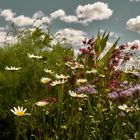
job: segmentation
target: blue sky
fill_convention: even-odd
[[[125,43],[129,41],[131,42],[135,40],[140,40],[140,0],[101,0],[100,1],[94,0],[27,0],[22,1],[18,0],[0,0],[0,42],[2,42],[6,31],[10,30],[10,22],[14,23],[17,28],[21,28],[32,25],[32,22],[38,17],[43,16],[42,21],[38,21],[35,26],[37,26],[42,23],[49,23],[53,30],[54,34],[61,33],[62,37],[70,38],[70,42],[75,39],[75,43],[83,38],[87,36],[95,36],[98,30],[101,29],[101,31],[106,30],[109,32],[111,32],[112,38],[116,39],[119,35],[121,38],[119,44]]]

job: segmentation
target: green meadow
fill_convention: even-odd
[[[119,39],[116,40],[105,53],[103,53],[109,39],[109,33],[105,32],[102,34],[98,32],[96,37],[83,40],[83,47],[80,48],[77,56],[75,56],[74,49],[70,44],[64,44],[59,41],[57,41],[53,46],[51,42],[55,39],[49,28],[45,33],[40,28],[36,28],[33,32],[27,29],[13,33],[16,37],[16,42],[12,44],[5,43],[0,49],[0,133],[0,140],[8,139],[11,140],[140,140],[140,71],[138,67],[133,68],[126,70],[124,68],[127,63],[135,54],[131,53],[131,51],[137,50],[139,46],[128,46],[127,44],[119,45],[118,44]]]

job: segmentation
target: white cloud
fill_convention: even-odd
[[[127,42],[128,46],[138,45],[138,46],[140,50],[140,40],[134,40],[133,42],[128,42],[128,44]]]
[[[65,16],[65,11],[63,9],[59,9],[50,14],[51,19],[54,19],[59,18]]]
[[[55,33],[56,39],[63,42],[60,43],[67,43],[72,45],[75,46],[84,45],[82,43],[82,39],[83,41],[86,36],[86,33],[80,30],[76,30],[71,28],[66,28],[62,29]]]
[[[37,12],[33,14],[33,18],[36,19],[44,17],[46,15],[41,11],[37,11]]]
[[[96,3],[84,5],[84,6],[79,5],[76,9],[75,11],[76,15],[67,15],[63,9],[59,9],[51,13],[50,16],[46,16],[42,11],[38,11],[35,13],[34,13],[32,17],[28,17],[23,15],[15,16],[17,14],[11,11],[13,10],[9,9],[5,9],[0,11],[0,16],[2,16],[4,17],[6,21],[10,21],[14,23],[16,25],[21,27],[24,26],[32,25],[34,23],[34,26],[36,26],[40,25],[44,23],[46,23],[50,24],[54,19],[58,19],[65,22],[70,23],[79,23],[87,25],[88,23],[93,21],[94,20],[100,20],[107,19],[112,15],[113,11],[110,9],[109,9],[107,4],[102,2],[96,2]],[[37,20],[35,23],[34,22],[36,20]]]
[[[4,31],[6,29],[4,27],[0,27],[0,31]]]
[[[127,43],[128,45],[127,51],[128,49],[130,53],[134,54],[134,58],[136,59],[139,58],[140,60],[140,40],[134,40],[133,42],[129,42]],[[131,52],[129,49],[133,46],[138,46],[138,48],[137,49],[133,49],[133,51],[131,48]]]
[[[135,60],[139,60],[140,58],[140,40],[134,40],[133,42],[129,42],[127,43],[128,47],[126,48],[124,52],[127,52],[133,54],[133,62]],[[139,48],[135,49],[131,49],[132,46],[136,46]]]
[[[2,31],[0,33],[0,45],[4,44],[7,33]]]
[[[16,25],[20,27],[32,25],[33,23],[33,26],[39,26],[45,23],[49,24],[51,23],[51,19],[49,17],[45,16],[45,14],[41,11],[36,12],[33,16],[34,17],[28,17],[23,15],[15,16],[16,14],[11,11],[13,10],[9,9],[4,9],[6,10],[2,10],[0,14],[0,16],[3,16],[4,17],[6,21],[10,21],[12,22]]]
[[[135,17],[137,18],[133,18],[129,19],[126,23],[127,27],[127,29],[134,31],[138,33],[140,33],[140,16]]]
[[[43,24],[50,24],[51,23],[51,19],[47,16],[41,11],[39,11],[35,13],[34,14],[33,16],[34,22],[33,26],[36,26],[34,27],[39,26]]]
[[[22,26],[27,26],[33,24],[33,20],[34,21],[32,18],[24,16],[25,15],[21,15],[19,16],[18,16],[12,19],[12,20],[14,23],[15,24],[21,27]]]
[[[59,9],[50,14],[51,21],[52,20],[57,19],[57,18],[61,20],[61,21],[68,22],[66,23],[78,22],[78,20],[76,16],[72,15],[66,15],[64,10],[63,9]]]
[[[122,34],[111,32],[110,33],[110,38],[114,39],[118,39],[121,35]]]
[[[4,44],[4,43],[8,44],[6,43],[10,44],[14,44],[17,40],[17,38],[12,35],[7,33],[8,32],[2,31],[0,31],[0,46],[1,48]]]
[[[51,21],[52,20],[57,19],[61,19],[59,20],[69,23],[75,22],[73,23],[79,23],[87,25],[88,23],[93,21],[94,20],[101,20],[108,19],[113,13],[113,9],[112,11],[109,7],[108,9],[108,4],[107,4],[103,2],[96,2],[96,3],[84,5],[85,6],[80,5],[77,7],[75,11],[76,15],[66,15],[65,11],[63,9],[59,9],[50,14]]]
[[[69,16],[64,16],[59,19],[65,22],[69,23],[76,22],[74,23],[78,22],[78,21],[77,17],[72,15],[67,15]]]
[[[109,33],[109,38],[112,39],[117,39],[122,35],[119,33],[110,32],[102,29],[100,31],[101,34],[105,33],[103,32]]]
[[[13,13],[11,9],[5,9],[1,11],[0,16],[4,17],[6,21],[10,21],[19,26],[24,26],[31,25],[33,23],[33,19],[29,17],[27,17],[23,15],[22,15],[15,17],[16,14],[14,12]]]
[[[129,58],[131,59],[129,60],[125,63],[121,65],[121,64],[120,62],[120,67],[118,67],[118,69],[127,70],[135,68],[136,69],[140,69],[140,40],[134,40],[133,42],[129,42],[127,43],[128,47],[124,50],[124,54],[125,53],[133,54],[133,56]],[[132,46],[138,46],[138,48],[136,49],[131,49]]]
[[[39,19],[35,20],[34,24],[32,25],[36,27],[43,25],[41,24],[50,24],[51,23],[51,19],[50,18],[46,16],[47,17],[43,17]]]
[[[81,23],[85,23],[92,22],[94,20],[99,20],[108,19],[113,13],[113,11],[112,10],[108,8],[108,4],[101,2],[96,2],[96,3],[84,5],[85,6],[80,5],[78,6],[75,12],[76,12],[77,16],[81,21]]]
[[[9,21],[13,19],[16,14],[14,12],[13,13],[11,9],[3,9],[5,10],[1,10],[0,15],[0,16],[4,17],[6,21]]]

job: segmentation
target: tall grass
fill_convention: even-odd
[[[139,79],[138,70],[129,72],[125,72],[120,69],[115,69],[120,65],[120,60],[126,58],[129,54],[122,53],[127,45],[116,48],[118,40],[112,45],[110,50],[106,53],[104,57],[100,57],[107,44],[109,34],[105,32],[102,36],[99,31],[96,39],[90,39],[83,42],[86,47],[79,50],[81,53],[75,61],[74,56],[74,50],[70,48],[65,48],[59,42],[52,47],[51,42],[54,38],[49,31],[45,33],[38,28],[33,32],[26,30],[17,34],[18,38],[17,42],[13,45],[0,48],[0,123],[0,128],[1,132],[0,139],[15,139],[19,140],[23,139],[28,140],[56,140],[54,139],[83,140],[121,140],[140,139],[140,114],[139,110],[140,104],[140,79]],[[26,108],[29,115],[18,116],[18,114],[14,114],[9,110],[19,106]],[[9,66],[22,67],[18,70],[8,70],[10,71],[4,70],[6,66],[11,67]],[[51,79],[51,81],[41,81],[42,77]],[[44,69],[50,70],[54,73],[45,72]],[[34,58],[29,57],[29,54],[33,54]],[[40,56],[43,58],[39,59],[35,58]],[[126,108],[121,107],[125,104]]]

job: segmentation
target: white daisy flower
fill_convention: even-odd
[[[104,78],[105,76],[106,75],[100,74],[99,77]]]
[[[133,107],[129,107],[125,104],[121,105],[117,107],[122,110],[127,112],[131,112],[135,110],[134,109]]]
[[[83,69],[84,67],[85,66],[77,62],[75,64],[75,68],[79,68]]]
[[[82,94],[77,94],[76,92],[69,90],[68,94],[73,97],[82,98],[86,98],[87,96],[88,95]]]
[[[35,103],[37,106],[43,106],[47,105],[47,102],[45,101],[39,101]]]
[[[56,74],[55,77],[58,79],[66,79],[71,77],[68,75],[66,76],[62,74],[60,75]]]
[[[46,77],[42,77],[41,80],[41,82],[45,84],[51,81],[51,79]]]
[[[59,84],[63,84],[68,81],[66,80],[62,79],[64,80],[57,80],[53,81],[50,85],[52,86],[61,85]]]
[[[93,69],[85,72],[88,74],[94,73],[93,74],[97,73],[97,70],[95,69]]]
[[[69,67],[74,64],[71,62],[66,62],[65,65]]]
[[[21,69],[21,67],[17,67],[16,69],[15,65],[13,68],[12,66],[10,67],[6,66],[5,69],[7,71],[17,71]]]
[[[136,75],[136,76],[140,77],[140,72],[139,72],[135,70],[126,70],[122,72],[124,72],[130,74]]]
[[[33,54],[29,54],[28,52],[28,57],[34,59],[42,59],[43,57],[42,56],[38,56]]]
[[[77,79],[76,84],[77,82],[77,85],[86,83],[87,81],[87,79]]]
[[[27,108],[23,109],[23,107],[19,107],[18,105],[17,109],[15,106],[14,109],[9,110],[14,113],[14,114],[18,116],[31,115],[30,113],[26,113]]]
[[[53,71],[48,69],[44,69],[45,72],[51,74],[55,73]]]
[[[83,69],[84,67],[84,65],[83,65],[78,62],[72,63],[73,62],[68,62],[64,64],[66,65],[72,69],[73,70],[80,68]]]

